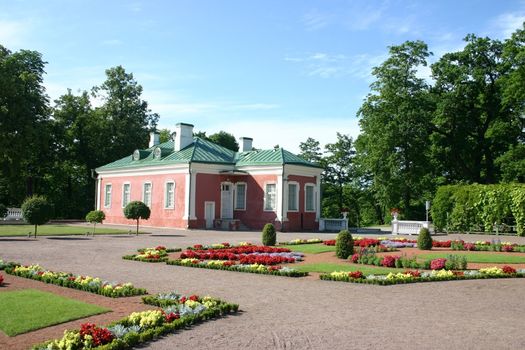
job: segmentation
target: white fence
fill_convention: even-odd
[[[336,231],[347,230],[348,228],[348,219],[338,219],[324,218],[320,218],[319,225],[319,230],[322,231]]]
[[[406,234],[411,235],[418,235],[421,228],[425,228],[429,229],[430,225],[430,221],[419,221],[397,220],[392,220],[392,235]]]
[[[6,221],[9,220],[23,220],[21,208],[8,208],[7,216],[2,219]]]

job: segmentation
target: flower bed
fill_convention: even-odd
[[[323,243],[323,240],[319,239],[320,238],[306,239],[298,239],[300,238],[285,242],[279,242],[279,245],[293,245],[312,244]]]
[[[131,260],[156,263],[157,262],[164,262],[168,260],[168,253],[181,251],[181,248],[167,248],[163,246],[158,246],[153,248],[146,248],[138,249],[139,254],[122,256],[122,258],[127,260]]]
[[[429,259],[422,262],[418,262],[415,255],[409,258],[403,255],[392,256],[394,255],[377,256],[374,252],[366,251],[363,253],[356,253],[350,258],[352,262],[361,264],[397,268],[425,269],[438,270],[442,269],[451,270],[459,270],[466,269],[467,265],[467,260],[465,256],[449,255],[445,258]]]
[[[417,270],[409,270],[401,273],[391,273],[387,275],[364,275],[359,271],[349,272],[339,271],[320,275],[320,279],[325,280],[382,285],[388,285],[409,283],[441,281],[475,279],[500,278],[521,278],[525,277],[525,269],[517,270],[509,266],[504,266],[503,268],[495,267],[487,268],[476,270],[459,271],[441,270],[434,270],[430,272],[421,272]]]
[[[195,295],[188,297],[173,293],[166,293],[142,299],[147,304],[163,307],[162,309],[134,312],[127,317],[106,327],[99,327],[94,324],[88,323],[81,325],[80,330],[65,330],[63,338],[50,341],[34,346],[32,350],[90,349],[98,347],[107,350],[128,349],[196,323],[228,314],[237,312],[239,305],[229,303],[210,297],[201,298]]]
[[[0,274],[0,286],[2,286],[4,282],[4,278],[3,275]]]
[[[238,264],[233,261],[225,260],[212,260],[204,261],[197,259],[187,258],[185,259],[169,260],[166,264],[181,266],[213,269],[222,270],[263,274],[275,275],[291,277],[301,277],[309,274],[306,272],[301,272],[287,267],[277,266],[268,266],[261,264],[253,263],[255,264]]]
[[[454,250],[479,251],[509,252],[525,252],[525,245],[519,245],[515,243],[508,242],[492,241],[486,241],[466,242],[462,240],[457,240],[451,242],[450,248]]]
[[[4,272],[22,277],[36,280],[65,287],[77,289],[110,297],[123,297],[147,294],[146,289],[136,288],[130,283],[126,283],[120,284],[103,281],[99,278],[88,276],[74,275],[70,273],[62,272],[55,272],[44,269],[38,265],[23,266],[20,265],[12,267],[7,267]]]
[[[222,242],[224,243],[218,243],[209,245],[195,244],[195,245],[191,247],[187,247],[187,250],[201,250],[216,249],[214,250],[221,249],[229,249],[239,247],[253,246],[253,244],[249,242],[240,242],[236,245],[233,245],[227,242]]]

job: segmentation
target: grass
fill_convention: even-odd
[[[6,292],[0,292],[0,325],[0,329],[9,336],[13,336],[49,326],[98,314],[109,312],[110,310],[68,298],[49,293],[31,289]]]
[[[358,264],[340,263],[313,263],[311,264],[306,264],[293,266],[293,268],[299,271],[307,272],[330,273],[336,271],[360,271],[366,274],[387,274],[391,272],[401,272],[405,270],[405,269],[388,268],[371,266]]]
[[[287,245],[277,246],[280,248],[287,248],[295,252],[300,252],[304,253],[315,254],[327,252],[335,252],[335,246],[328,246],[321,243],[319,244],[307,244],[291,245]]]
[[[37,236],[71,235],[85,235],[87,231],[92,234],[93,226],[73,226],[57,224],[47,224],[39,226],[38,225]],[[0,225],[0,237],[5,236],[27,236],[29,232],[34,233],[34,225]],[[114,234],[127,234],[128,230],[104,228],[98,225],[95,231],[95,235]],[[135,234],[134,229],[131,234]]]
[[[473,252],[469,253],[433,253],[421,254],[417,257],[421,259],[426,259],[447,258],[448,255],[466,256],[467,262],[474,263],[499,263],[516,264],[525,263],[525,257],[521,256],[512,255],[496,254],[488,254],[480,252]]]

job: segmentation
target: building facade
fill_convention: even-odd
[[[241,138],[240,152],[235,152],[209,141],[193,136],[193,124],[178,123],[173,140],[160,144],[158,134],[152,133],[149,148],[144,150],[137,150],[131,155],[96,169],[97,175],[97,209],[105,212],[107,224],[133,224],[123,216],[123,209],[129,201],[140,200],[150,207],[151,215],[146,226],[182,228],[260,229],[267,223],[272,223],[281,231],[317,230],[320,216],[320,178],[322,170],[318,165],[309,162],[281,148],[266,150],[253,150],[251,138]]]

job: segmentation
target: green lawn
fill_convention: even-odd
[[[449,255],[466,256],[467,262],[476,263],[505,263],[512,264],[525,263],[525,257],[521,256],[512,255],[496,254],[488,254],[481,252],[473,252],[469,253],[430,253],[418,255],[418,258],[423,259],[428,259],[445,258]]]
[[[326,252],[335,252],[335,246],[328,246],[321,243],[317,244],[305,244],[293,245],[289,245],[277,246],[280,248],[287,248],[295,252],[299,252],[312,254],[316,254]]]
[[[13,336],[49,326],[111,311],[94,305],[84,303],[76,300],[37,290],[28,289],[8,292],[0,292],[0,329],[9,336]]]
[[[388,268],[371,266],[359,264],[337,263],[311,263],[313,264],[308,264],[293,266],[293,268],[299,271],[305,272],[309,272],[330,273],[336,271],[360,271],[366,274],[387,274],[391,272],[401,272],[405,270],[405,269]]]
[[[93,226],[72,226],[57,224],[47,224],[39,226],[38,225],[37,236],[72,235],[84,235],[88,232],[92,233]],[[0,236],[27,236],[28,232],[34,233],[34,225],[0,225]],[[128,230],[115,229],[105,228],[98,225],[95,232],[96,235],[111,234],[127,234]],[[134,230],[131,231],[134,235]]]

